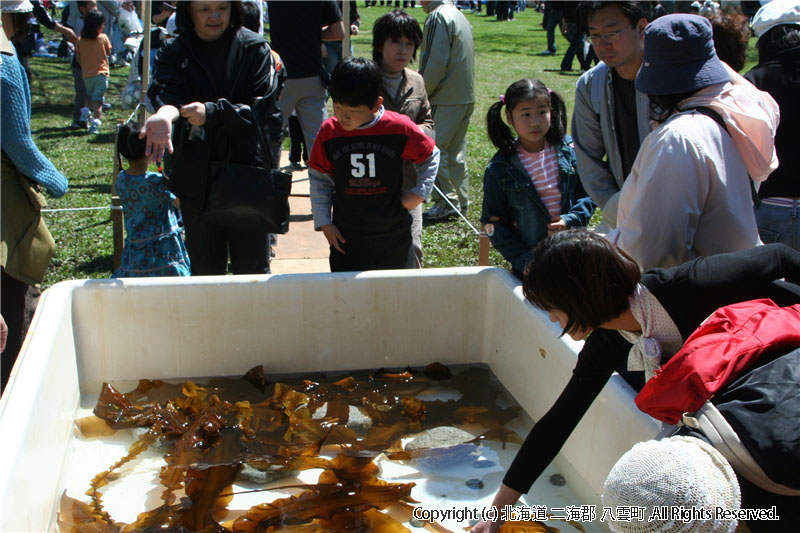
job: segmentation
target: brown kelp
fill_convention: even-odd
[[[520,436],[504,427],[519,414],[519,407],[503,408],[496,404],[502,389],[485,367],[471,367],[455,374],[442,364],[434,364],[421,371],[409,368],[399,371],[360,371],[334,377],[318,374],[269,381],[258,366],[241,378],[213,378],[202,384],[189,381],[176,385],[157,380],[141,380],[133,390],[124,393],[105,383],[93,413],[110,429],[140,428],[143,432],[119,461],[91,479],[88,504],[63,494],[58,521],[62,531],[86,532],[167,530],[216,532],[319,531],[406,531],[406,527],[381,510],[396,504],[407,506],[416,503],[411,497],[412,483],[392,483],[379,479],[374,458],[381,454],[395,460],[413,458],[419,451],[405,452],[400,439],[433,427],[478,423],[486,430],[475,439],[521,442]],[[158,441],[166,446],[159,481],[163,487],[160,506],[140,514],[132,524],[119,523],[103,508],[102,488],[120,476],[119,469]],[[237,518],[226,522],[227,507],[232,497],[232,485],[245,467],[276,475],[314,468],[323,469],[317,483],[284,486],[295,494],[256,505]],[[443,384],[461,393],[458,399],[427,401],[417,396]],[[354,412],[368,423],[350,424]],[[435,523],[428,529],[442,531]]]

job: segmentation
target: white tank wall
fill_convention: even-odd
[[[552,404],[572,373],[580,344],[558,336],[560,329],[524,300],[519,283],[507,272],[488,267],[342,274],[325,274],[137,280],[107,280],[63,282],[46,291],[0,407],[0,454],[8,467],[0,471],[0,529],[7,531],[43,531],[53,515],[61,469],[80,390],[96,392],[103,381],[240,374],[261,363],[268,373],[426,365],[435,360],[448,364],[486,362],[534,420],[540,418]],[[657,425],[634,408],[631,390],[615,375],[565,446],[559,464],[573,491],[585,502],[598,504],[603,481],[612,464],[635,442],[654,436]]]

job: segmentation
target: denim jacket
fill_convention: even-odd
[[[484,172],[484,195],[481,222],[485,225],[493,246],[511,263],[513,272],[520,277],[533,256],[532,249],[547,236],[547,227],[550,222],[550,216],[530,177],[516,154],[507,156],[497,151]],[[567,137],[557,150],[559,171],[559,187],[561,194],[561,217],[569,228],[587,225],[596,205],[585,191],[578,176],[575,153],[570,144],[571,138]]]

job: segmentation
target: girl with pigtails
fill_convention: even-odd
[[[561,97],[538,80],[522,79],[510,85],[503,96],[489,108],[487,115],[487,127],[489,139],[498,149],[485,170],[484,179],[484,196],[481,221],[493,245],[511,264],[513,273],[520,279],[533,256],[533,248],[548,235],[565,229],[586,226],[596,206],[584,190],[577,173],[576,159],[570,136],[566,136],[567,115],[565,103]]]

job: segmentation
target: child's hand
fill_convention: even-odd
[[[206,121],[206,113],[205,104],[198,102],[194,102],[180,107],[180,115],[193,125],[200,126],[204,125]]]
[[[410,210],[414,209],[421,204],[424,200],[424,198],[414,193],[406,191],[402,193],[401,202],[405,209]]]
[[[548,236],[563,230],[567,229],[566,222],[559,216],[551,218],[551,222],[548,226]]]
[[[325,236],[330,245],[334,247],[338,251],[343,254],[345,254],[345,252],[342,248],[339,243],[343,244],[346,242],[344,238],[338,229],[334,224],[327,224],[329,225],[322,226],[321,230]]]

